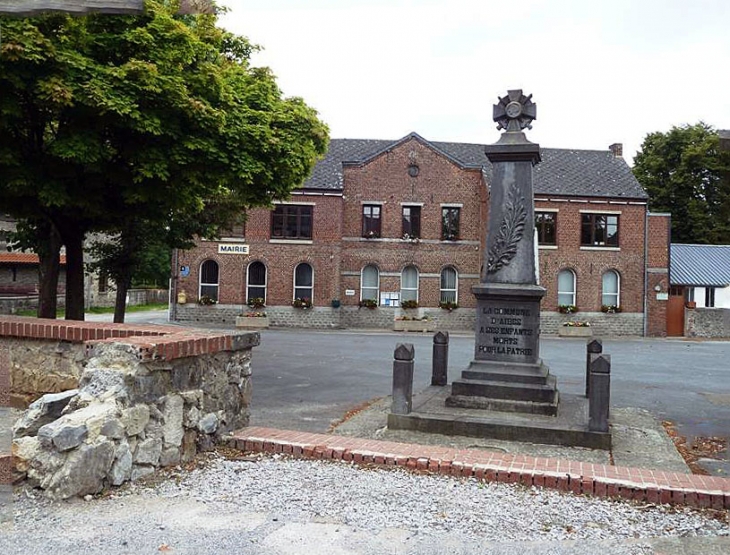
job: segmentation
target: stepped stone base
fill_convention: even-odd
[[[405,415],[388,414],[388,425],[390,429],[410,430],[437,434],[500,439],[504,440],[591,448],[609,450],[611,446],[611,434],[588,430],[588,409],[587,398],[573,395],[562,395],[556,416],[548,416],[537,414],[519,414],[492,400],[486,402],[495,403],[490,411],[485,411],[483,407],[448,406],[454,399],[459,400],[460,396],[453,396],[450,387],[432,386],[414,399],[413,411]],[[515,406],[509,403],[507,407]]]
[[[559,394],[556,384],[556,378],[550,374],[548,368],[540,361],[534,364],[522,363],[510,363],[486,361],[473,361],[467,370],[463,371],[461,379],[453,380],[452,393],[445,401],[447,406],[498,411],[555,416],[558,411]]]

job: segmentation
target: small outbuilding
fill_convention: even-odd
[[[730,337],[730,245],[670,244],[670,296],[667,313],[667,335],[685,335],[691,337]]]

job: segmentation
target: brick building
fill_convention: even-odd
[[[405,313],[428,317],[442,329],[473,329],[475,300],[470,288],[478,283],[483,259],[491,167],[484,153],[484,145],[431,142],[414,133],[397,141],[333,139],[326,157],[317,164],[310,179],[285,202],[277,202],[273,210],[251,209],[245,226],[216,241],[199,241],[194,249],[177,253],[175,289],[180,296],[174,311],[177,320],[232,322],[235,316],[247,310],[246,299],[262,296],[273,325],[312,327],[389,327],[404,310],[398,305],[405,300],[417,301],[419,308]],[[534,181],[539,280],[548,291],[542,303],[543,332],[552,334],[567,319],[589,321],[598,333],[665,336],[664,304],[668,286],[669,215],[648,213],[647,196],[622,158],[621,144],[604,151],[541,149],[542,162],[535,167]],[[312,308],[305,311],[291,306],[294,298],[311,298]],[[204,295],[217,302],[206,307],[197,302]],[[577,307],[576,313],[562,314],[560,305]],[[375,301],[375,310],[358,306],[368,300]],[[459,305],[454,311],[438,307],[448,302]]]

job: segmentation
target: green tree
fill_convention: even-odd
[[[711,126],[701,123],[676,127],[665,133],[657,132],[647,135],[640,150],[634,159],[634,174],[650,196],[650,210],[672,213],[672,242],[714,244],[730,244],[730,152],[720,149],[720,140],[718,134]]]
[[[39,231],[47,246],[52,233],[57,233],[66,248],[67,274],[66,318],[83,319],[83,242],[89,231],[105,233],[139,247],[139,239],[129,232],[131,223],[146,230],[144,238],[165,237],[171,247],[189,244],[193,236],[214,237],[247,207],[269,205],[273,199],[284,198],[306,179],[317,158],[327,150],[327,128],[300,98],[283,98],[269,69],[252,67],[248,61],[255,48],[248,41],[216,26],[216,15],[176,16],[178,1],[148,0],[143,16],[90,15],[76,18],[60,15],[23,19],[0,18],[3,31],[0,60],[0,202],[5,212],[44,225]]]

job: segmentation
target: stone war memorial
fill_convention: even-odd
[[[494,119],[503,132],[498,142],[485,147],[485,153],[493,167],[487,225],[487,238],[479,284],[471,289],[477,300],[474,360],[450,386],[432,386],[414,402],[412,412],[398,408],[411,405],[394,400],[394,409],[388,419],[388,427],[438,433],[609,449],[611,440],[607,425],[608,403],[609,358],[599,352],[586,361],[596,367],[586,373],[589,385],[594,371],[604,366],[606,380],[590,394],[591,386],[587,386],[588,397],[560,396],[556,380],[540,357],[540,303],[546,290],[537,283],[533,191],[533,167],[540,162],[540,146],[527,140],[525,132],[536,117],[536,104],[520,90],[510,90],[494,107]],[[393,387],[400,392],[409,388]]]

